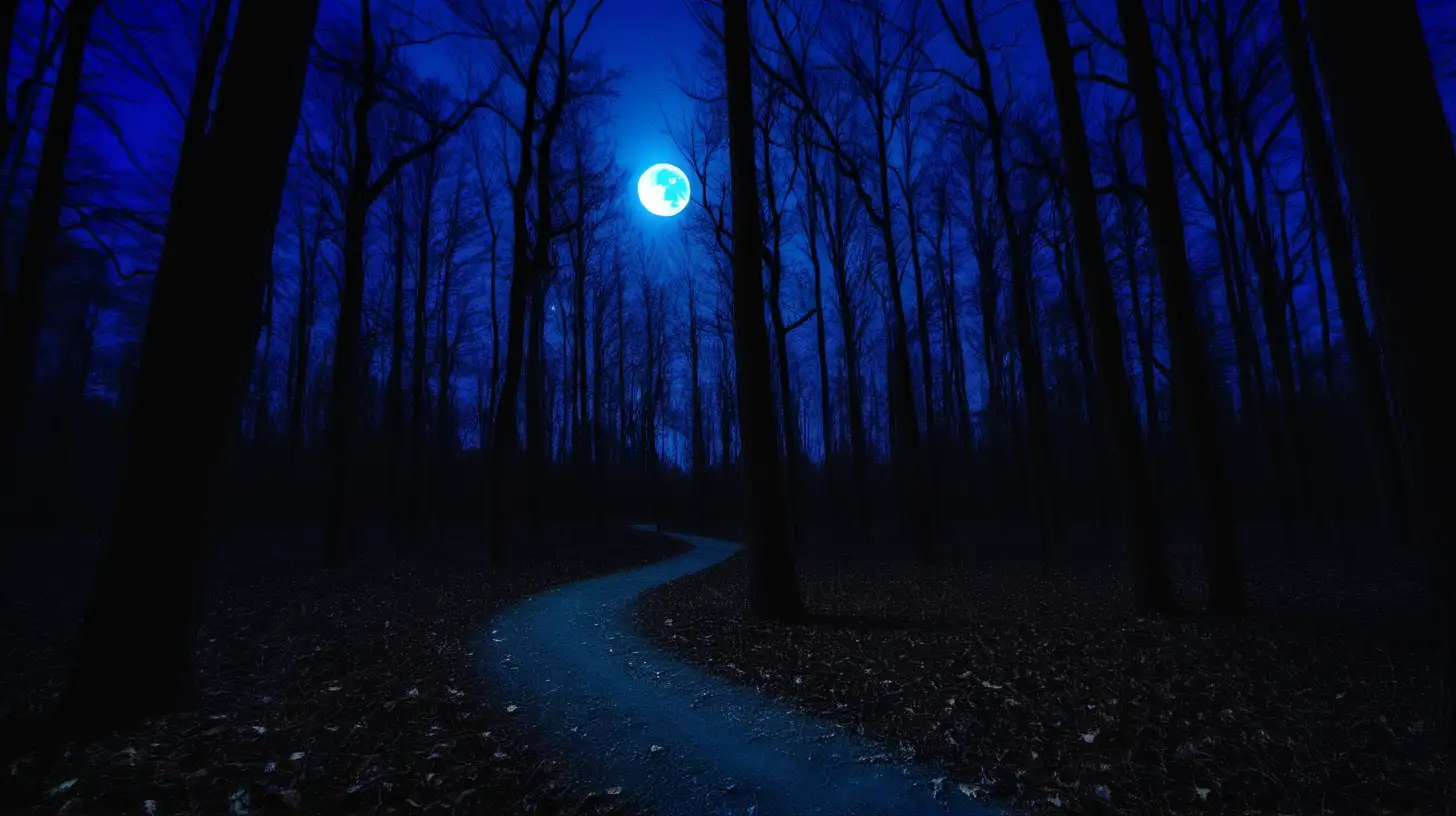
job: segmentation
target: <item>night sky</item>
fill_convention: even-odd
[[[606,0],[584,43],[585,50],[599,54],[605,65],[622,71],[604,138],[614,143],[618,162],[631,186],[640,172],[655,162],[684,163],[664,129],[664,121],[676,122],[691,111],[691,103],[674,85],[675,80],[693,81],[700,64],[701,35],[683,0]],[[156,207],[165,201],[164,183],[171,174],[183,116],[165,92],[136,75],[151,70],[128,55],[132,71],[118,54],[130,52],[112,20],[103,15],[96,26],[103,40],[117,47],[95,49],[88,57],[88,83],[98,96],[95,108],[80,111],[74,151],[91,156],[106,169],[101,174],[137,178],[137,184],[119,186],[129,195],[142,196]],[[188,21],[196,19],[196,0],[153,2],[118,0],[106,8],[119,19],[143,23],[152,31],[138,36],[159,72],[169,77],[171,95],[184,106],[198,37]],[[1006,75],[1016,77],[1018,83],[1045,83],[1045,64],[1030,3],[1012,2],[985,23],[987,40],[999,44]],[[1456,116],[1456,3],[1427,0],[1421,4],[1451,117]],[[421,72],[447,78],[456,73],[460,58],[450,51],[480,46],[461,42],[412,50],[411,61]],[[346,0],[325,0],[320,21],[346,25],[357,16],[357,5]],[[439,0],[411,3],[422,17],[447,15]],[[39,3],[23,3],[22,16],[33,20],[40,12]],[[1094,0],[1081,6],[1094,14],[1111,3]],[[98,184],[96,190],[112,196],[117,185]],[[938,11],[928,2],[926,12],[938,23]],[[13,70],[16,74],[29,68],[19,61]],[[952,46],[942,41],[933,49],[937,52]],[[122,148],[116,134],[124,134],[127,149]],[[109,122],[95,111],[104,109]]]
[[[82,208],[112,204],[143,210],[159,221],[165,210],[192,72],[200,35],[195,27],[200,0],[112,0],[95,25],[98,45],[88,56],[86,87],[92,102],[80,111],[69,173],[73,201]],[[673,83],[699,84],[702,37],[684,0],[606,0],[584,41],[584,52],[598,54],[605,65],[621,72],[601,136],[614,150],[621,177],[621,194],[628,225],[669,271],[681,265],[684,232],[693,211],[669,220],[649,215],[635,202],[635,178],[654,162],[686,165],[665,129],[665,123],[679,123],[692,113],[693,104]],[[1046,65],[1030,2],[1010,2],[982,22],[986,41],[996,44],[1002,72],[1016,93],[1032,98],[1044,96]],[[1451,118],[1456,119],[1456,3],[1427,0],[1421,5]],[[490,52],[483,44],[459,37],[411,50],[409,60],[418,72],[445,80],[466,92],[458,77],[461,65],[474,62],[479,73]],[[157,236],[134,230],[104,233],[126,272],[150,267],[158,247]],[[319,32],[332,26],[352,34],[357,28],[357,3],[347,0],[324,0]],[[412,8],[422,19],[450,20],[443,0],[417,0]],[[934,59],[944,64],[964,64],[947,37],[931,45]],[[1081,7],[1113,29],[1111,3],[1089,0]],[[113,330],[116,314],[103,314],[102,341],[135,334],[136,326]],[[21,37],[31,36],[41,4],[24,3]],[[931,1],[921,9],[932,25],[940,25],[939,11]],[[797,240],[786,250],[791,263],[805,263]],[[1289,130],[1290,156],[1298,156],[1297,131]],[[1299,166],[1296,158],[1288,163],[1287,182],[1293,183]],[[152,72],[165,78],[165,89],[141,77]],[[1098,90],[1089,86],[1087,104],[1093,106]],[[1199,217],[1196,206],[1185,214],[1195,225]],[[14,75],[29,69],[22,59],[13,68]],[[1316,330],[1316,320],[1304,320],[1305,332]],[[279,263],[292,267],[290,251]],[[124,34],[116,19],[131,23]],[[1222,293],[1209,292],[1216,302]]]

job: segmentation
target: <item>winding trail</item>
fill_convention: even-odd
[[[507,607],[484,630],[478,655],[519,716],[527,717],[546,743],[601,789],[618,788],[637,805],[662,816],[917,816],[921,814],[977,815],[1005,812],[967,798],[928,769],[889,760],[894,752],[792,708],[789,704],[730,684],[670,657],[633,629],[630,606],[641,592],[721,562],[739,549],[737,544],[709,538],[674,535],[694,546],[689,553],[648,566],[559,587]]]

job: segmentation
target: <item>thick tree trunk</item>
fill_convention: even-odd
[[[1393,545],[1401,549],[1409,545],[1413,537],[1409,513],[1410,502],[1407,476],[1401,461],[1386,395],[1379,352],[1367,326],[1356,275],[1354,241],[1342,205],[1334,151],[1330,143],[1310,58],[1308,37],[1298,0],[1279,0],[1286,48],[1285,55],[1295,99],[1320,228],[1325,236],[1343,336],[1351,358],[1357,396],[1382,513]],[[1315,268],[1321,301],[1322,335],[1327,348],[1328,341],[1323,281]]]
[[[12,468],[15,448],[35,374],[38,340],[45,313],[45,294],[53,250],[60,236],[60,216],[65,193],[65,169],[80,92],[80,84],[91,24],[101,0],[71,0],[64,13],[65,42],[53,86],[48,116],[16,270],[13,295],[6,288],[7,281],[0,281],[0,297],[6,297],[5,321],[0,328],[0,472]],[[8,481],[6,472],[0,473],[0,485]]]
[[[724,45],[728,104],[733,233],[736,250],[733,254],[733,309],[735,350],[749,527],[749,600],[751,613],[762,620],[793,621],[803,615],[780,480],[768,343],[762,316],[764,297],[761,272],[762,237],[755,163],[755,127],[750,55],[752,47],[747,0],[724,0]]]
[[[1210,608],[1220,613],[1241,613],[1245,600],[1230,496],[1224,470],[1212,379],[1199,330],[1194,288],[1190,272],[1174,162],[1169,143],[1167,113],[1158,80],[1157,59],[1143,0],[1117,0],[1118,20],[1127,45],[1128,77],[1137,106],[1149,203],[1149,219],[1163,290],[1176,401],[1194,458],[1203,513],[1203,551],[1208,578]]]
[[[57,732],[95,733],[184,706],[195,697],[193,659],[199,600],[209,565],[209,526],[220,480],[220,461],[240,407],[240,387],[253,360],[266,273],[301,102],[318,3],[301,0],[243,0],[239,13],[203,155],[174,183],[173,202],[146,333],[118,511],[82,623],[76,660],[56,712]],[[194,364],[200,354],[213,362],[205,367]],[[193,92],[210,96],[211,86],[198,86]]]
[[[1413,483],[1419,531],[1427,537],[1433,595],[1441,626],[1444,676],[1440,721],[1448,733],[1456,734],[1456,607],[1452,595],[1456,582],[1456,506],[1450,499],[1456,492],[1456,428],[1450,423],[1456,407],[1449,384],[1450,344],[1448,306],[1454,294],[1451,275],[1426,269],[1433,263],[1450,269],[1456,250],[1456,155],[1415,4],[1407,0],[1370,4],[1341,0],[1309,0],[1310,24],[1347,184],[1361,226],[1360,245],[1377,314],[1384,314],[1382,333]]]

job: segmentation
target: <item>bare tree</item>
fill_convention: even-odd
[[[1371,463],[1375,463],[1375,487],[1394,547],[1406,547],[1411,541],[1408,487],[1392,425],[1378,349],[1368,327],[1357,281],[1354,238],[1342,204],[1335,154],[1325,125],[1324,108],[1318,93],[1311,61],[1308,34],[1298,0],[1280,0],[1280,11],[1285,48],[1285,59],[1293,88],[1308,169],[1319,223],[1325,237],[1344,341],[1349,350]],[[1311,269],[1320,285],[1321,314],[1324,315],[1324,291],[1317,261]],[[1328,347],[1328,321],[1324,321],[1323,336]],[[1311,250],[1317,250],[1318,240],[1311,234]]]
[[[208,529],[219,483],[219,463],[240,405],[240,389],[253,359],[268,268],[291,148],[298,125],[308,55],[319,3],[294,0],[243,0],[217,91],[217,108],[202,136],[207,142],[174,185],[174,203],[148,324],[119,509],[82,624],[78,655],[56,713],[60,730],[92,732],[172,710],[194,698],[193,645],[198,620],[197,604],[208,559]],[[200,369],[194,363],[199,352],[213,355],[213,363]],[[198,84],[192,96],[212,97],[212,86]],[[185,382],[187,399],[176,391]]]
[[[92,21],[102,0],[70,0],[63,17],[64,43],[49,106],[48,118],[15,276],[14,292],[4,288],[4,322],[0,329],[0,462],[11,463],[19,425],[35,375],[37,341],[44,310],[46,282],[53,251],[59,237],[61,210],[64,198],[66,158],[70,148],[76,109],[80,98],[80,82]],[[8,16],[13,26],[14,10],[0,9],[0,24]],[[0,481],[8,474],[0,473]]]
[[[915,417],[908,332],[902,293],[891,182],[891,151],[899,127],[903,126],[905,107],[900,101],[914,84],[914,59],[923,46],[923,35],[913,2],[908,8],[909,20],[894,20],[895,12],[876,2],[857,7],[853,20],[843,24],[868,38],[866,55],[852,38],[831,53],[831,60],[843,73],[867,123],[872,141],[867,152],[847,142],[825,113],[817,81],[809,79],[819,66],[809,64],[808,39],[819,23],[775,0],[763,2],[774,38],[773,51],[766,50],[758,65],[777,83],[791,93],[802,112],[814,122],[836,172],[846,179],[879,238],[889,302],[890,389],[897,462],[903,462],[907,478],[902,479],[902,497],[917,552],[927,561],[933,557],[935,537],[934,504],[927,486],[927,473],[922,461],[921,438]]]
[[[755,161],[755,129],[751,63],[752,43],[747,0],[723,0],[723,40],[725,52],[732,196],[734,340],[745,477],[748,484],[749,553],[750,565],[749,595],[750,611],[759,618],[789,622],[802,616],[802,604],[795,575],[779,471],[768,346],[762,316],[764,297],[760,264],[762,240]]]
[[[343,281],[330,396],[329,446],[330,486],[327,500],[325,561],[338,565],[348,552],[351,506],[353,437],[358,418],[359,390],[363,359],[359,340],[363,320],[365,285],[364,249],[368,215],[377,199],[407,165],[437,149],[494,96],[494,82],[472,98],[459,103],[443,118],[432,117],[419,98],[388,82],[387,68],[399,50],[414,43],[392,30],[381,51],[372,16],[372,0],[360,0],[359,52],[356,60],[330,55],[325,62],[348,76],[357,85],[346,139],[350,153],[346,175],[341,179],[331,167],[322,170],[343,203]],[[387,160],[376,174],[371,124],[374,108],[386,100],[425,119],[429,135]]]
[[[1169,140],[1166,107],[1158,81],[1157,60],[1143,0],[1117,0],[1118,19],[1125,41],[1129,84],[1137,105],[1148,199],[1148,214],[1164,297],[1176,405],[1193,453],[1203,511],[1203,548],[1209,586],[1209,607],[1219,613],[1239,613],[1245,608],[1245,598],[1235,536],[1233,510],[1225,475],[1210,368],[1200,335],[1173,158]]]
[[[491,104],[519,141],[515,175],[509,182],[512,216],[512,268],[503,377],[492,428],[489,458],[487,517],[488,543],[492,564],[503,564],[506,516],[504,475],[506,464],[518,445],[517,405],[524,352],[526,309],[532,298],[541,295],[545,274],[553,265],[550,255],[552,239],[569,231],[570,225],[554,222],[553,143],[572,102],[607,92],[614,76],[593,71],[582,77],[576,54],[603,0],[592,0],[578,11],[577,0],[543,0],[513,15],[503,13],[486,0],[452,0],[451,6],[478,37],[492,45],[505,76],[520,87],[521,110],[517,113],[500,104]],[[581,19],[574,32],[568,30],[569,20]],[[536,206],[533,214],[530,207],[533,192]]]
[[[1169,612],[1176,606],[1166,568],[1159,517],[1137,417],[1129,391],[1123,354],[1123,337],[1118,318],[1115,294],[1107,266],[1081,100],[1076,83],[1074,59],[1061,0],[1037,0],[1036,8],[1052,76],[1061,127],[1062,159],[1065,165],[1083,287],[1089,302],[1096,358],[1096,370],[1127,493],[1133,531],[1131,546],[1136,566],[1137,591],[1143,608],[1156,612]]]
[[[1309,0],[1309,22],[1342,165],[1359,227],[1359,240],[1375,310],[1386,318],[1380,324],[1416,499],[1416,529],[1427,537],[1429,577],[1441,632],[1444,676],[1439,722],[1448,733],[1456,733],[1456,554],[1456,508],[1449,499],[1455,489],[1456,436],[1450,419],[1456,412],[1446,381],[1450,343],[1445,310],[1452,287],[1450,275],[1426,275],[1426,266],[1456,258],[1456,155],[1417,10],[1412,0],[1397,0],[1374,7],[1364,4]],[[1367,59],[1370,48],[1380,48],[1381,60]]]

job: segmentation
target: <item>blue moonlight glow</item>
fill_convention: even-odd
[[[659,163],[650,167],[640,176],[637,187],[639,198],[645,209],[657,216],[668,217],[676,215],[686,208],[691,196],[689,180],[681,169],[671,164]]]

